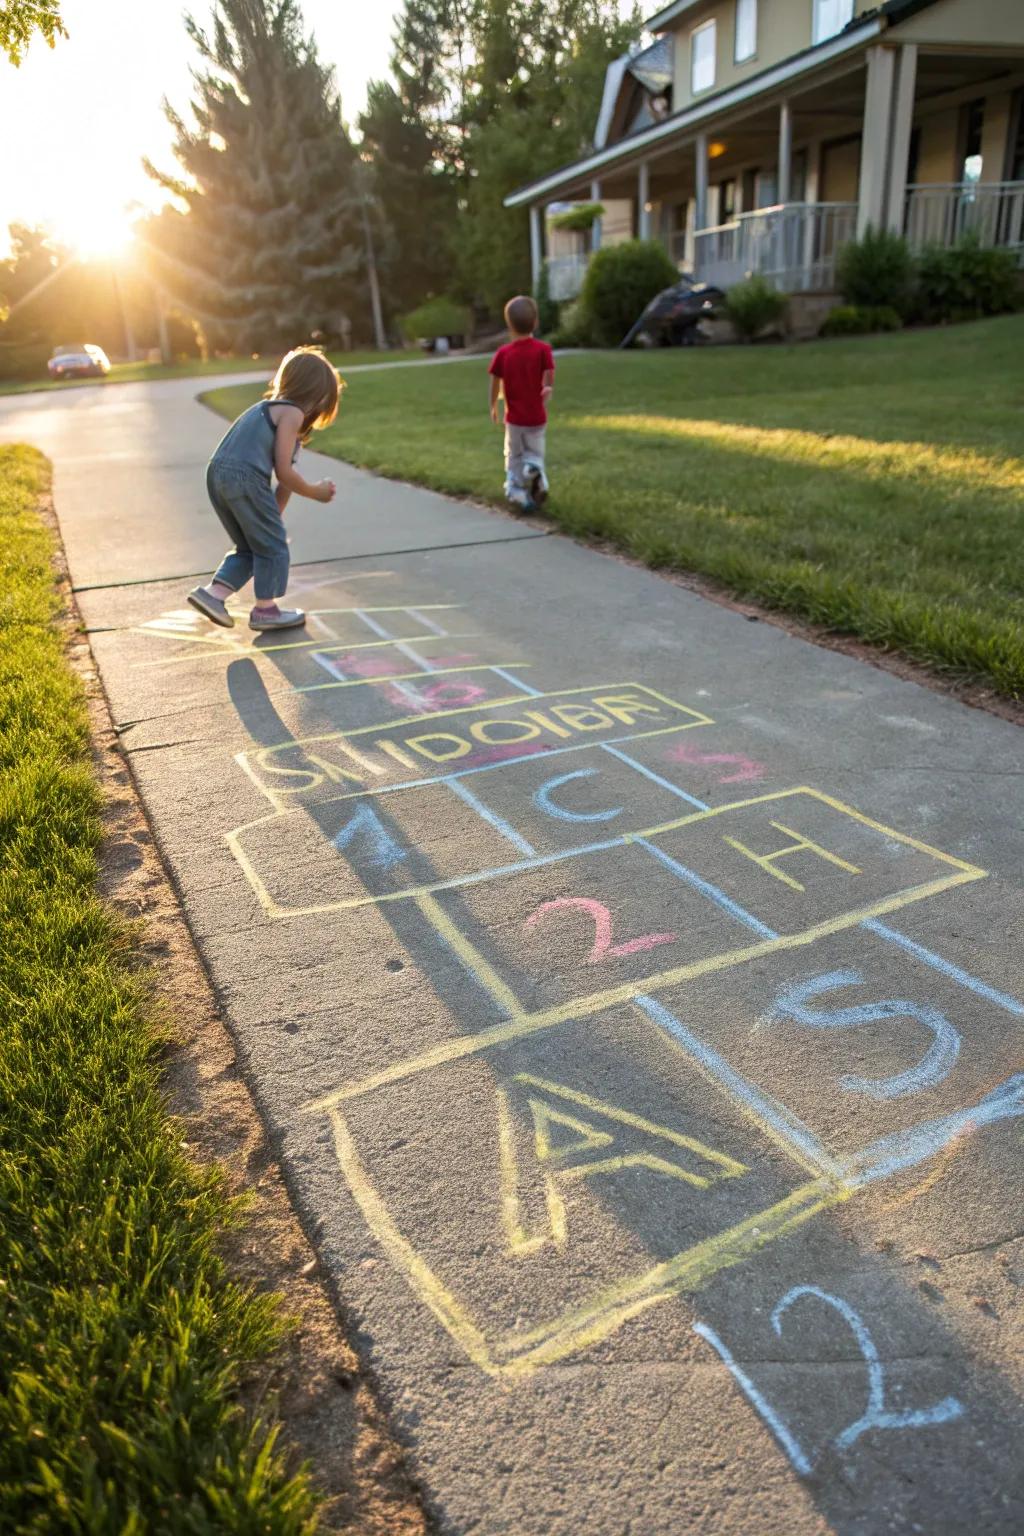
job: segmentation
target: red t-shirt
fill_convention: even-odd
[[[505,419],[507,424],[522,427],[539,427],[546,424],[547,416],[542,396],[543,380],[545,372],[554,372],[555,364],[551,346],[531,336],[519,338],[499,348],[491,362],[489,370],[491,375],[502,380],[506,405]]]

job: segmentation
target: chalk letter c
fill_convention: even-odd
[[[573,822],[600,822],[609,821],[624,813],[622,807],[591,813],[574,812],[556,804],[551,798],[552,792],[562,785],[574,780],[586,779],[595,776],[599,770],[593,769],[586,769],[553,778],[540,787],[533,795],[534,803],[549,815],[556,819]]]

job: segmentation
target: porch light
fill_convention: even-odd
[[[650,201],[644,202],[644,212],[648,214],[653,213],[654,204]]]
[[[728,148],[727,144],[721,141],[711,141],[708,146],[708,156],[712,159],[718,158],[725,154]]]

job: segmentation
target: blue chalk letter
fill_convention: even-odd
[[[540,787],[533,795],[534,803],[549,815],[556,819],[573,822],[600,822],[609,821],[624,813],[622,807],[599,812],[588,813],[574,812],[556,804],[550,798],[553,791],[562,785],[574,780],[584,779],[596,776],[598,769],[584,769],[553,778]]]

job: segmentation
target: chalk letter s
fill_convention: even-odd
[[[861,985],[864,980],[859,972],[841,970],[808,979],[785,988],[777,997],[767,1016],[768,1021],[785,1017],[807,1027],[817,1029],[854,1027],[901,1017],[914,1018],[932,1032],[933,1042],[916,1066],[886,1079],[870,1079],[854,1075],[842,1076],[839,1083],[847,1091],[866,1095],[877,1100],[890,1100],[920,1091],[943,1080],[952,1069],[958,1057],[961,1041],[958,1031],[935,1006],[897,999],[885,1000],[853,1007],[824,1010],[812,1009],[806,1005],[821,994],[838,988]]]

